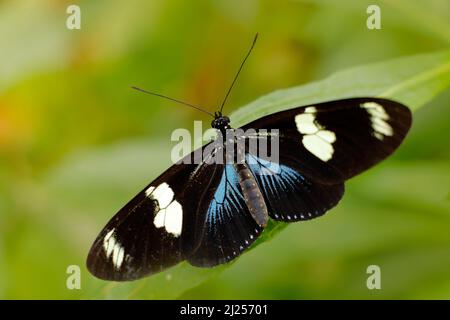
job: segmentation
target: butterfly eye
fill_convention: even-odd
[[[215,119],[211,122],[211,127],[219,130],[225,128],[229,125],[230,121],[229,117],[223,116],[221,116]]]

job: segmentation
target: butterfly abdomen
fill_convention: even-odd
[[[238,172],[239,180],[240,187],[241,187],[245,202],[253,218],[259,226],[265,227],[267,224],[269,216],[267,207],[260,189],[252,173],[248,167],[244,164],[235,164],[236,171]]]

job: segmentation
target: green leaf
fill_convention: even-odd
[[[262,97],[234,112],[231,117],[235,127],[270,113],[303,105],[348,97],[369,96],[377,96],[390,98],[402,102],[415,111],[450,86],[450,51],[406,57],[352,68],[336,73],[325,79],[301,86],[277,91]],[[136,181],[144,185],[152,175],[143,177],[148,170],[148,163],[165,163],[154,159],[169,153],[170,146],[158,145],[158,152],[149,155],[150,150],[154,150],[149,143],[133,142],[133,148],[125,150],[124,144],[97,151],[95,155],[91,152],[89,158],[77,157],[55,171],[49,180],[49,185],[59,190],[61,195],[67,197],[61,203],[68,204],[70,194],[87,195],[89,202],[83,207],[79,207],[78,211],[94,214],[88,210],[89,206],[97,208],[103,207],[102,214],[106,218],[110,213],[110,208],[126,201],[127,197],[131,197],[130,190],[134,190]],[[232,267],[232,263],[209,269],[194,268],[186,263],[182,263],[177,266],[159,274],[132,283],[107,283],[90,277],[86,282],[87,291],[86,298],[111,298],[115,299],[134,298],[168,299],[176,298],[210,278],[220,274],[223,270]],[[272,238],[288,224],[271,222],[252,248]],[[113,194],[121,194],[117,197],[105,195],[101,203],[86,194],[95,193],[92,188],[85,188],[94,184],[94,188],[105,188]],[[99,181],[97,170],[92,175],[76,174],[86,168],[95,168],[102,172],[103,185],[95,185],[95,181]],[[124,178],[124,174],[110,168],[117,168],[117,160],[124,167],[130,168],[130,163],[135,163]],[[118,189],[115,185],[120,176],[127,182]],[[76,191],[63,189],[69,183]],[[151,168],[153,176],[157,175],[157,171],[161,168]],[[79,177],[90,176],[93,180],[87,181]],[[71,203],[79,205],[80,197]],[[127,154],[129,162],[123,159],[123,154]],[[87,248],[89,244],[87,242],[82,245]],[[80,193],[78,189],[87,189]]]

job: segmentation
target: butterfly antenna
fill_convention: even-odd
[[[258,33],[256,33],[256,34],[253,41],[251,46],[245,57],[240,66],[237,73],[234,78],[228,91],[221,105],[220,110],[220,115],[222,112],[223,108],[232,89],[243,67],[246,61],[253,49],[258,37]]]
[[[131,86],[132,89],[151,95],[163,98],[177,103],[182,104],[186,106],[191,107],[207,114],[213,117],[215,115],[201,108],[180,100],[172,98],[169,97],[164,95],[148,91],[141,88],[135,86]]]

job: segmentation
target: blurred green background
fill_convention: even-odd
[[[192,130],[194,119],[206,120],[204,127],[208,127],[210,119],[196,111],[132,91],[129,85],[137,85],[214,110],[221,100],[256,31],[260,32],[260,39],[226,106],[227,114],[265,93],[323,78],[339,70],[398,57],[450,49],[450,4],[447,0],[335,1],[316,0],[304,1],[209,0],[191,1],[98,0],[92,1],[8,0],[0,3],[0,299],[34,298],[244,298],[283,299],[344,298],[450,298],[450,211],[449,90],[444,92],[415,113],[412,131],[395,156],[347,183],[346,195],[338,207],[322,218],[289,226],[272,239],[245,254],[230,266],[200,271],[186,265],[179,276],[193,279],[183,290],[176,289],[169,272],[153,283],[152,278],[125,285],[104,282],[91,277],[84,265],[89,247],[108,219],[146,184],[170,165],[170,135],[173,129],[183,127]],[[382,272],[382,290],[368,290],[366,286],[366,267],[372,264],[380,265]],[[66,29],[66,9],[71,3],[81,6],[82,30]],[[66,285],[66,267],[73,264],[82,267],[81,290],[67,290]],[[382,11],[382,30],[368,30],[366,9],[369,4],[378,4]],[[146,281],[154,286],[150,295],[146,290]]]

